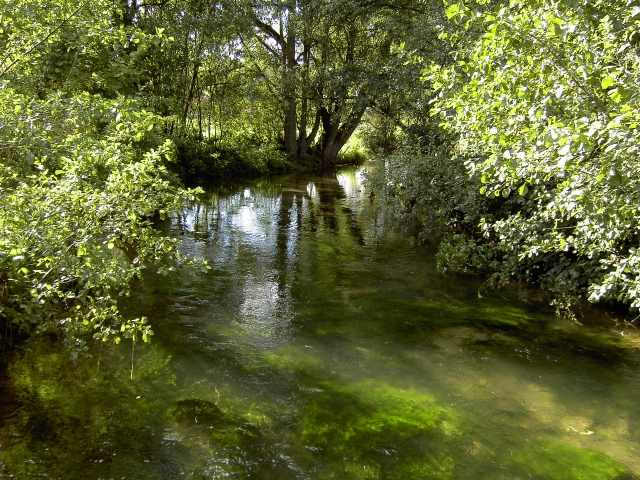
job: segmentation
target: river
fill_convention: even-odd
[[[477,279],[437,273],[433,256],[393,227],[393,218],[367,189],[362,170],[346,169],[333,178],[294,176],[260,180],[208,192],[205,199],[176,212],[166,226],[180,240],[183,253],[208,258],[210,272],[182,270],[167,277],[148,276],[125,306],[129,314],[148,316],[155,332],[151,344],[79,347],[71,350],[41,338],[32,340],[11,358],[0,386],[0,479],[249,479],[272,480],[483,479],[610,480],[634,479],[640,472],[640,343],[636,332],[603,316],[585,325],[557,319],[535,291],[520,289],[493,292]]]

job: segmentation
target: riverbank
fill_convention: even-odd
[[[267,143],[256,143],[246,142],[229,145],[222,144],[218,141],[208,141],[192,139],[176,139],[176,160],[172,168],[187,185],[212,185],[216,183],[230,180],[234,181],[268,176],[281,175],[289,173],[308,174],[317,173],[319,162],[297,160],[292,162],[279,145]],[[361,165],[366,162],[368,153],[359,143],[352,145],[347,145],[338,156],[337,163],[338,168]]]

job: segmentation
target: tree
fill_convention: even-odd
[[[366,110],[377,101],[394,81],[393,66],[397,56],[392,46],[401,42],[403,30],[409,23],[407,12],[400,6],[390,6],[382,2],[356,2],[348,0],[325,0],[310,2],[279,2],[273,7],[259,6],[253,11],[257,40],[271,58],[267,68],[280,74],[271,76],[280,82],[276,87],[282,100],[282,115],[284,146],[290,156],[305,160],[317,161],[322,170],[329,170],[335,167],[338,154],[361,122]]]
[[[497,200],[503,197],[502,206],[480,223],[484,236],[494,246],[503,277],[536,279],[559,292],[579,295],[586,292],[591,301],[615,300],[640,309],[639,243],[640,191],[638,79],[640,75],[638,41],[640,8],[625,1],[576,2],[541,0],[533,2],[513,1],[507,6],[496,6],[476,15],[473,2],[451,3],[445,11],[462,32],[469,28],[481,34],[459,43],[454,64],[432,67],[431,78],[440,95],[436,108],[447,128],[459,136],[456,151],[467,158],[468,172],[481,181],[481,194]]]
[[[72,341],[90,338],[120,341],[122,337],[146,340],[151,332],[144,318],[124,318],[118,310],[118,299],[127,295],[133,281],[149,268],[165,271],[173,269],[181,260],[174,241],[154,229],[154,218],[164,216],[192,194],[172,181],[167,167],[175,158],[175,147],[163,134],[164,119],[145,109],[142,101],[121,96],[142,83],[141,63],[151,49],[161,49],[166,39],[159,30],[149,35],[133,25],[124,26],[114,15],[112,2],[75,3],[58,0],[45,5],[40,2],[4,2],[0,11],[4,56],[0,68],[0,267],[0,322],[6,331],[26,333],[52,331]],[[103,83],[107,77],[115,81]]]

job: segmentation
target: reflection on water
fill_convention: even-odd
[[[432,258],[413,245],[409,239],[387,227],[390,213],[376,204],[364,185],[362,171],[348,170],[333,178],[289,177],[258,181],[234,189],[211,191],[206,200],[177,211],[166,228],[181,239],[184,252],[207,257],[213,269],[205,275],[185,271],[173,277],[148,277],[127,309],[150,317],[156,334],[151,345],[137,348],[133,359],[135,382],[130,382],[131,347],[114,350],[97,346],[75,358],[45,341],[35,340],[9,363],[6,380],[0,380],[0,478],[119,479],[550,479],[629,479],[640,473],[640,358],[634,333],[562,323],[509,292],[478,295],[479,284],[473,279],[442,276],[435,271]]]

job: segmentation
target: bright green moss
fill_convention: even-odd
[[[373,414],[367,418],[361,418],[356,424],[364,429],[372,431],[380,431],[398,428],[419,431],[426,429],[437,428],[447,435],[455,433],[457,428],[455,418],[452,411],[438,404],[432,396],[420,392],[414,389],[404,389],[372,381],[367,381],[348,386],[344,390],[355,395],[366,404],[374,408]]]
[[[373,448],[396,447],[395,442],[400,442],[426,434],[440,436],[444,440],[458,432],[459,426],[457,417],[452,410],[441,405],[431,396],[412,389],[404,389],[371,381],[367,381],[348,385],[339,385],[327,382],[322,383],[323,391],[309,395],[309,403],[305,405],[305,415],[303,421],[303,436],[306,442],[323,448],[348,450],[355,454],[361,453]]]
[[[357,480],[379,480],[381,473],[379,465],[356,462],[347,462],[344,467],[345,476],[350,479]]]
[[[491,305],[484,306],[478,313],[480,313],[482,318],[487,324],[499,326],[520,327],[531,325],[536,319],[521,309],[516,307],[501,305]]]
[[[430,480],[451,480],[455,479],[454,472],[455,463],[452,458],[445,456],[436,456],[436,457],[419,460],[414,460],[401,463],[395,466],[391,470],[385,477],[385,479],[392,480],[407,480],[411,479]]]
[[[307,372],[318,371],[322,371],[325,366],[323,363],[322,358],[309,349],[304,349],[293,346],[287,346],[276,351],[266,353],[263,357],[267,364],[276,369],[283,371]]]
[[[554,440],[550,440],[531,445],[515,454],[514,459],[519,468],[526,474],[541,480],[620,480],[633,478],[627,468],[601,452],[577,447]]]

